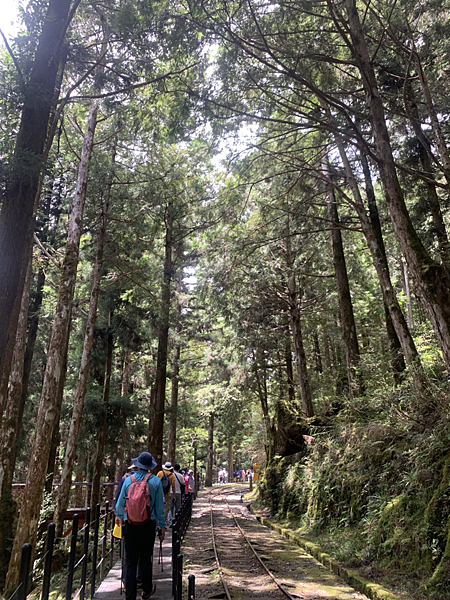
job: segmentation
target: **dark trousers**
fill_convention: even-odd
[[[155,521],[153,520],[143,525],[133,525],[125,521],[124,528],[125,553],[126,575],[125,581],[126,595],[126,600],[136,600],[137,592],[137,581],[136,577],[138,562],[140,567],[140,575],[142,582],[142,587],[144,594],[149,594],[152,589],[153,551],[155,539],[156,528]]]

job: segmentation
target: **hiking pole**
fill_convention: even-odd
[[[163,552],[162,545],[163,543],[161,539],[160,540],[160,558],[161,568],[161,572],[163,572]]]

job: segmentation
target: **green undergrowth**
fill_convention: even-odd
[[[450,599],[450,422],[448,412],[448,395],[444,385],[428,378],[426,395],[419,397],[413,382],[405,382],[402,387],[384,391],[368,390],[364,396],[347,403],[345,407],[335,418],[323,417],[311,433],[314,437],[305,454],[276,459],[266,468],[259,485],[259,498],[274,517],[320,545],[336,558],[372,579],[389,581],[394,587],[406,589],[411,598]]]

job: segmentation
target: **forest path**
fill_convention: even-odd
[[[195,575],[196,586],[195,591],[197,600],[226,598],[216,562],[211,532],[211,513],[212,511],[217,552],[224,578],[232,600],[251,600],[286,599],[261,566],[236,525],[237,522],[266,566],[275,576],[290,598],[306,600],[365,600],[366,596],[356,591],[300,548],[274,531],[260,524],[249,511],[247,503],[241,501],[241,492],[248,491],[248,486],[216,486],[200,492],[193,506],[192,519],[182,546],[182,553],[184,557],[184,579],[191,574]],[[236,522],[228,508],[227,503],[236,517]]]
[[[160,543],[156,537],[153,556],[153,582],[156,583],[156,591],[151,600],[170,600],[172,597],[172,565],[171,561],[172,545],[172,533],[171,529],[166,529],[166,534],[164,542],[162,544],[162,564],[160,554]],[[125,592],[121,584],[122,570],[122,562],[120,558],[115,564],[101,584],[95,594],[92,600],[125,600]],[[140,600],[142,590],[138,590],[137,599]]]

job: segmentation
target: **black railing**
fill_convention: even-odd
[[[80,522],[79,515],[75,514],[72,520],[71,532],[67,568],[61,572],[61,576],[56,583],[58,590],[63,586],[65,590],[65,600],[85,600],[87,595],[91,600],[95,593],[96,585],[103,580],[107,571],[106,564],[109,557],[109,569],[114,565],[114,545],[121,543],[112,536],[112,531],[114,523],[114,516],[110,509],[107,501],[103,513],[98,503],[94,520],[91,523],[91,511],[88,507],[85,512],[85,520],[83,525],[79,527]],[[59,544],[55,544],[55,523],[49,523],[44,555],[36,562],[31,572],[31,562],[32,548],[30,544],[25,544],[22,548],[22,553],[18,586],[8,600],[26,600],[29,590],[29,582],[33,581],[35,588],[33,592],[35,596],[41,578],[42,584],[40,595],[41,600],[48,600],[51,592],[52,566],[56,547],[60,549],[65,540],[59,540]],[[79,548],[82,540],[82,556]],[[101,529],[103,533],[99,539]]]
[[[181,544],[184,538],[191,519],[192,512],[193,494],[188,494],[175,516],[172,526],[172,593],[175,600],[182,600],[182,572],[183,558],[181,554]]]
[[[86,508],[84,524],[79,528],[80,520],[79,515],[75,514],[72,521],[67,569],[63,571],[56,585],[59,589],[64,582],[65,600],[85,600],[87,596],[92,600],[97,584],[101,582],[114,563],[115,545],[119,546],[120,542],[113,537],[114,514],[109,509],[109,504],[107,501],[103,514],[97,504],[95,519],[91,522],[91,508]],[[29,582],[34,581],[33,595],[37,596],[36,589],[38,580],[43,580],[39,599],[48,600],[52,591],[51,581],[54,550],[58,547],[55,541],[55,524],[49,523],[44,555],[36,562],[32,571],[31,566],[32,546],[26,543],[22,548],[22,553],[18,586],[8,600],[26,600],[29,592]],[[193,499],[193,494],[189,494],[185,499],[172,524],[172,592],[175,600],[182,600],[182,584],[183,558],[181,554],[181,546],[191,519]],[[195,596],[193,579],[189,578],[188,599],[194,600]],[[81,542],[83,555],[79,555]],[[109,557],[109,569],[105,568]],[[101,529],[103,533],[99,538]]]

